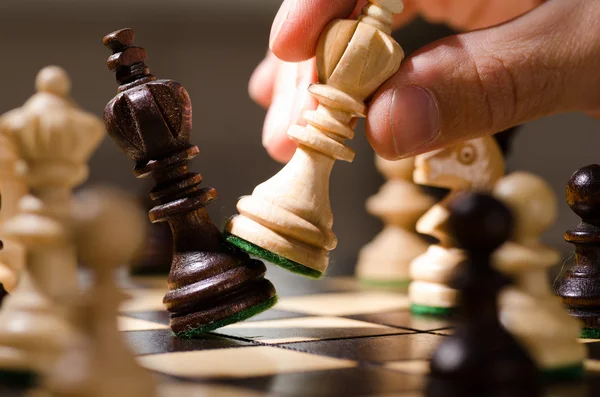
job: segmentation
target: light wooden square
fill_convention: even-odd
[[[580,338],[578,339],[579,343],[587,344],[591,343],[595,343],[600,342],[600,339],[588,339]]]
[[[599,373],[600,371],[600,360],[595,360],[589,359],[585,361],[585,369],[590,372]]]
[[[137,357],[141,364],[151,370],[174,376],[190,378],[243,378],[272,375],[286,373],[314,371],[355,367],[357,363],[353,361],[333,358],[285,349],[267,346],[253,346],[237,348],[207,350],[201,351],[175,352]]]
[[[118,327],[119,331],[125,332],[130,331],[142,331],[149,330],[168,329],[170,326],[163,324],[149,321],[145,320],[128,317],[122,316],[118,316]]]
[[[384,367],[406,373],[417,375],[421,375],[426,376],[429,372],[429,361],[425,360],[405,360],[403,361],[387,362]]]
[[[273,344],[299,342],[317,340],[323,339],[319,336],[320,331],[333,330],[337,329],[344,330],[367,330],[371,331],[376,330],[376,334],[393,333],[398,333],[399,330],[388,326],[351,319],[339,317],[323,316],[313,316],[309,317],[304,317],[284,319],[247,322],[236,323],[222,328],[216,331],[218,334],[228,335],[228,330],[256,330],[259,334],[261,329],[280,329],[285,333],[290,330],[294,330],[297,335],[290,335],[279,338],[270,338],[257,335],[254,339],[264,343]],[[370,331],[364,335],[374,335]],[[311,330],[314,336],[310,336]],[[356,336],[365,336],[361,334]]]
[[[366,397],[426,397],[424,393],[418,392],[402,392],[398,393],[392,393],[380,394],[365,396]]]
[[[133,312],[154,311],[165,310],[163,302],[163,299],[166,292],[164,289],[136,289],[134,290],[128,290],[125,292],[129,295],[129,299],[122,303],[119,309],[120,312]]]
[[[161,386],[159,390],[159,397],[260,397],[271,396],[271,394],[265,394],[260,392],[256,392],[248,389],[220,385],[189,383],[168,383]]]
[[[340,316],[383,312],[388,311],[409,309],[409,304],[408,297],[402,294],[389,292],[359,292],[355,293],[341,293],[321,294],[306,296],[282,298],[278,304],[277,309],[309,314],[315,315],[332,316]]]

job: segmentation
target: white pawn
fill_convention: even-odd
[[[413,259],[426,251],[428,243],[414,231],[417,220],[434,204],[434,200],[423,192],[413,183],[412,178],[414,166],[414,158],[410,158],[396,161],[389,161],[377,156],[376,161],[377,168],[388,180],[382,187],[378,193],[367,200],[366,206],[369,213],[382,219],[385,225],[383,231],[360,250],[356,272],[357,276],[361,281],[378,285],[401,285],[409,281],[409,265]]]
[[[583,362],[586,356],[585,349],[577,340],[582,325],[567,313],[561,303],[560,298],[554,295],[549,284],[548,269],[559,262],[560,256],[558,252],[544,245],[539,241],[540,237],[556,220],[557,212],[556,197],[548,184],[536,175],[523,172],[515,172],[501,179],[494,188],[493,195],[509,206],[513,212],[515,220],[513,238],[495,252],[493,258],[495,266],[513,279],[514,285],[506,289],[500,296],[500,319],[503,324],[528,350],[548,379],[580,378],[583,374]]]
[[[417,314],[446,315],[453,311],[457,303],[457,291],[449,286],[465,256],[463,251],[455,247],[449,232],[447,203],[451,202],[453,193],[464,191],[478,191],[489,192],[504,173],[504,160],[500,149],[493,137],[488,136],[471,140],[443,149],[417,156],[415,163],[414,181],[419,184],[449,189],[451,193],[441,202],[436,204],[418,220],[416,229],[420,233],[438,238],[439,243],[430,245],[426,252],[414,259],[410,266],[411,283],[409,287],[409,297],[412,311]]]
[[[14,145],[18,152],[17,173],[22,176],[31,192],[19,201],[18,214],[6,222],[2,228],[6,236],[22,244],[25,248],[27,265],[15,290],[7,299],[0,313],[0,371],[33,374],[43,373],[52,363],[57,354],[72,342],[72,329],[67,319],[69,312],[68,301],[78,292],[77,259],[72,239],[71,216],[71,200],[72,188],[87,178],[87,160],[102,138],[104,129],[101,121],[94,116],[78,109],[69,97],[70,81],[64,70],[57,67],[47,67],[38,74],[36,81],[37,92],[23,106],[4,115],[0,120],[0,133]]]
[[[18,161],[18,151],[14,143],[4,135],[0,133],[0,193],[2,197],[0,209],[0,226],[17,213],[18,202],[27,193],[27,189],[24,179],[16,173],[16,164]],[[25,252],[22,245],[0,233],[0,240],[2,240],[4,246],[0,253],[0,283],[2,287],[7,293],[11,293],[15,287],[20,273],[24,266],[25,258]],[[0,118],[0,126],[3,122]]]
[[[70,397],[111,397],[116,396],[139,397],[151,397],[156,395],[156,384],[150,373],[137,364],[134,356],[127,348],[118,329],[117,318],[119,306],[127,296],[116,286],[115,272],[119,267],[129,262],[143,241],[146,216],[136,202],[117,190],[102,188],[86,189],[78,195],[74,213],[77,225],[77,249],[83,263],[90,267],[93,278],[92,286],[86,293],[79,315],[78,327],[85,340],[65,353],[44,382],[45,392],[39,396]]]

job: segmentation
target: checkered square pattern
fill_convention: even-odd
[[[136,353],[141,364],[155,373],[161,381],[161,396],[180,397],[202,395],[219,396],[359,397],[424,397],[422,391],[428,372],[430,356],[441,341],[452,332],[452,322],[446,319],[413,316],[410,312],[406,292],[365,289],[350,278],[335,278],[316,281],[288,281],[291,290],[283,293],[276,307],[249,320],[222,328],[197,339],[179,339],[173,337],[168,327],[169,315],[162,307],[162,297],[165,291],[164,279],[138,279],[131,280],[126,290],[133,299],[123,305],[119,322],[123,335]],[[584,340],[590,356],[585,365],[589,374],[588,384],[552,385],[552,396],[579,396],[600,384],[600,341]]]

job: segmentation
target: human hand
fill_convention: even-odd
[[[600,2],[580,0],[532,0],[405,0],[405,10],[396,21],[396,25],[404,23],[419,13],[436,22],[446,22],[458,29],[481,29],[442,39],[421,49],[405,60],[399,71],[377,91],[370,103],[367,121],[367,137],[376,152],[387,159],[411,156],[464,140],[497,132],[513,126],[551,114],[573,111],[600,114],[600,33]],[[263,144],[272,157],[280,161],[288,161],[296,146],[285,135],[290,124],[302,122],[302,110],[316,107],[316,102],[306,93],[306,87],[317,79],[313,57],[320,32],[333,19],[344,18],[360,9],[367,1],[341,0],[285,0],[273,24],[270,45],[272,51],[256,70],[250,82],[249,93],[258,103],[269,108],[263,132]],[[295,65],[281,61],[276,57],[289,62],[301,62]],[[503,24],[486,28],[497,23]]]

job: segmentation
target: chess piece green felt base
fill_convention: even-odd
[[[245,320],[261,313],[273,307],[277,303],[278,297],[274,296],[268,300],[259,304],[243,310],[229,317],[219,320],[194,328],[189,328],[182,332],[174,333],[174,336],[185,338],[193,338],[200,337],[209,332],[228,325]]]
[[[582,328],[580,337],[584,339],[600,339],[600,328]]]
[[[248,241],[234,235],[226,233],[225,236],[226,240],[230,243],[250,254],[258,257],[294,273],[302,275],[309,278],[317,279],[322,277],[324,273],[306,266],[260,247]]]
[[[422,305],[415,304],[411,304],[410,308],[412,313],[416,315],[438,316],[443,317],[449,317],[453,315],[456,309],[454,308],[438,307]]]
[[[578,364],[562,367],[543,370],[541,374],[543,381],[548,382],[557,382],[577,380],[583,378],[585,374],[585,371],[583,363],[578,363]]]

